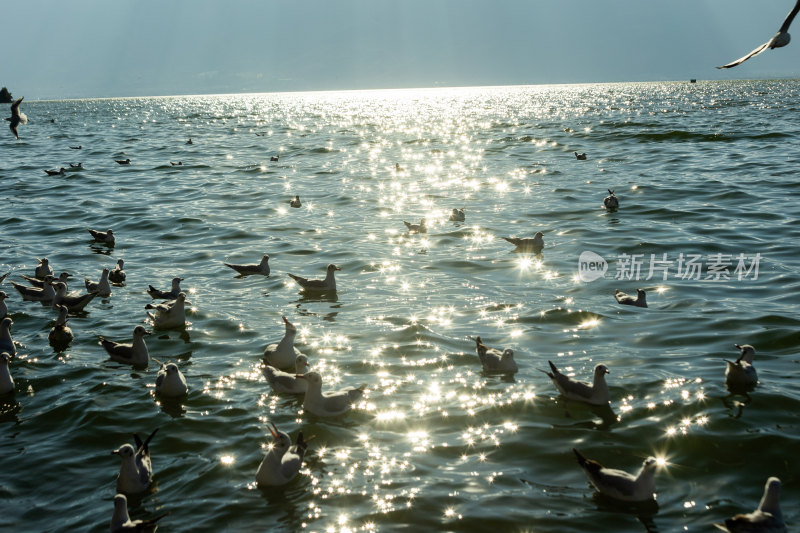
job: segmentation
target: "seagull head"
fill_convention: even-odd
[[[125,444],[117,449],[111,452],[112,454],[120,456],[123,460],[128,459],[132,459],[135,455],[135,451],[133,447],[129,444]]]

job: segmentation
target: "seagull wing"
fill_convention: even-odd
[[[768,41],[755,49],[748,54],[734,61],[722,66],[716,67],[719,69],[725,69],[734,67],[755,56],[766,50],[768,46],[770,41]]]
[[[19,118],[20,116],[19,107],[24,97],[21,97],[11,104],[11,109],[12,117],[15,117]]]
[[[780,28],[778,32],[786,32],[800,9],[800,0],[798,0],[793,8],[789,13]]]

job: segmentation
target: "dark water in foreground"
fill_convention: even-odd
[[[157,491],[129,502],[134,519],[167,512],[161,531],[519,531],[564,532],[712,531],[711,523],[756,506],[768,475],[782,478],[785,522],[800,524],[800,365],[798,174],[800,163],[797,81],[692,84],[673,83],[23,102],[32,123],[21,127],[19,143],[6,131],[0,146],[2,201],[0,267],[15,272],[3,283],[20,357],[10,364],[18,392],[0,400],[0,529],[7,531],[108,531],[119,461],[108,452],[160,426],[152,445]],[[96,337],[126,340],[136,324],[146,324],[147,284],[165,288],[174,275],[182,275],[191,303],[186,332],[166,332],[147,338],[152,357],[178,362],[191,387],[186,400],[166,405],[154,399],[155,364],[141,372],[109,362]],[[261,351],[282,336],[281,314],[302,328],[297,345],[333,386],[369,385],[367,400],[346,417],[326,421],[303,413],[299,399],[273,395],[260,370]],[[46,338],[56,313],[37,303],[23,302],[8,282],[30,272],[42,255],[76,276],[71,288],[124,258],[128,282],[69,320],[77,339],[67,351],[54,354]],[[668,459],[657,477],[658,508],[630,510],[599,500],[574,460],[572,446],[609,466],[633,471],[648,454]],[[314,434],[303,474],[282,491],[257,490],[253,479],[268,439],[268,421],[291,434]],[[544,373],[548,359],[586,379],[597,361],[609,366],[613,414],[559,399]],[[748,396],[730,396],[723,385],[724,358],[736,358],[735,343],[755,345],[760,385]],[[513,347],[520,370],[512,379],[482,374],[470,335],[494,346]],[[305,297],[285,273],[321,277],[328,262],[339,265],[337,297]],[[579,255],[592,250],[608,261],[606,278],[586,283],[577,278]],[[271,255],[271,276],[238,279],[222,262],[256,262],[264,252]],[[514,253],[501,236],[531,236],[540,230],[547,244],[540,257]],[[638,286],[648,290],[648,310],[617,306],[614,288],[633,293]],[[89,242],[85,228],[114,229],[118,243],[112,250]],[[680,256],[699,255],[701,280],[676,275]],[[729,280],[707,280],[707,267],[718,254],[728,262]],[[740,280],[735,268],[742,253],[748,267],[759,253],[759,271]],[[408,235],[402,223],[429,217],[428,235]],[[80,161],[86,169],[51,178],[41,171]],[[628,274],[622,255],[642,254],[639,280]],[[601,208],[609,187],[621,200],[615,214]],[[453,207],[466,207],[466,223],[446,220]],[[648,268],[667,254],[667,279]],[[287,207],[295,193],[305,202],[301,210]],[[588,161],[576,161],[572,151],[588,152]],[[113,161],[131,158],[129,168]]]

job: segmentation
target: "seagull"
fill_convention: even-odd
[[[239,265],[235,264],[224,263],[224,265],[236,271],[242,276],[252,275],[256,274],[261,275],[268,276],[270,272],[270,268],[268,264],[269,256],[264,254],[259,264],[243,264]]]
[[[350,411],[352,404],[357,401],[363,396],[366,385],[363,385],[357,388],[349,388],[334,392],[321,392],[322,378],[320,374],[312,371],[305,374],[297,374],[297,378],[308,380],[307,390],[304,397],[303,407],[307,412],[320,417],[329,417],[342,415]]]
[[[156,311],[155,314],[148,312],[148,316],[153,320],[154,328],[159,329],[175,329],[185,327],[185,305],[186,293],[182,292],[174,300],[155,305],[153,304],[147,304],[144,309],[152,309]]]
[[[180,371],[177,365],[171,362],[166,364],[154,359],[160,366],[156,380],[156,393],[163,397],[181,397],[187,394],[188,388],[185,377]]]
[[[115,244],[115,239],[112,228],[105,232],[86,228],[87,230],[92,236],[96,242],[100,242],[112,246]]]
[[[66,170],[64,167],[60,167],[60,169],[58,170],[49,170],[45,169],[44,172],[49,176],[53,176],[64,175],[66,174]]]
[[[4,317],[0,323],[0,351],[5,352],[12,356],[16,355],[16,349],[10,333],[10,328],[13,323],[10,317]]]
[[[28,276],[23,274],[22,276],[31,286],[35,287],[44,288],[45,284],[46,284],[45,280],[41,280],[34,277]],[[67,280],[73,276],[64,270],[54,281],[58,281],[62,282],[66,284]]]
[[[183,165],[182,161],[174,162],[170,161],[171,166],[181,166]]]
[[[100,343],[109,355],[112,360],[121,363],[131,365],[136,368],[146,368],[149,363],[149,353],[144,340],[144,335],[152,335],[143,326],[137,325],[133,331],[133,339],[131,344],[122,343],[111,341],[102,336],[99,337]]]
[[[34,287],[22,285],[12,281],[11,284],[21,295],[24,300],[48,302],[54,300],[56,293],[52,284],[53,277],[49,275],[45,278],[44,287]]]
[[[8,297],[7,293],[3,292],[5,291],[0,291],[0,319],[5,317],[8,313],[7,303],[6,305],[5,301]]]
[[[171,291],[162,291],[156,288],[151,285],[148,285],[148,294],[154,299],[167,299],[171,300],[176,298],[181,291],[180,282],[184,280],[184,278],[178,277],[173,277],[172,282]]]
[[[152,479],[152,466],[149,449],[149,443],[158,430],[157,427],[147,438],[143,443],[138,434],[134,433],[136,448],[127,443],[111,453],[121,457],[122,461],[116,488],[120,493],[134,494],[146,491],[150,486]]]
[[[256,473],[256,481],[258,486],[280,486],[288,483],[295,478],[301,468],[309,439],[304,441],[302,432],[298,434],[296,444],[292,447],[290,437],[286,433],[279,430],[273,423],[271,428],[268,428],[273,438],[272,446],[260,464]]]
[[[342,269],[330,263],[326,270],[326,277],[322,280],[305,278],[289,273],[287,274],[298,283],[305,291],[329,291],[334,292],[337,290],[334,272]]]
[[[483,344],[480,335],[474,339],[476,343],[476,348],[484,371],[495,373],[515,373],[519,370],[514,359],[514,351],[506,347],[502,352],[498,349],[494,348],[490,348]]]
[[[615,195],[614,191],[608,189],[609,195],[608,197],[604,198],[603,202],[606,209],[615,209],[619,207],[619,203],[618,199]]]
[[[302,205],[298,195],[296,195],[289,203],[291,208],[300,208]]]
[[[131,162],[132,161],[128,158],[124,160],[114,160],[120,165],[129,165]]]
[[[740,350],[740,355],[735,362],[724,360],[727,364],[725,375],[725,384],[728,389],[733,390],[748,390],[754,388],[758,381],[756,369],[752,364],[755,354],[754,346],[748,345],[741,345],[735,344],[734,346]]]
[[[57,306],[59,314],[55,325],[51,329],[48,338],[50,345],[56,347],[66,347],[74,338],[74,334],[67,324],[67,319],[68,307],[61,305]]]
[[[76,149],[77,150],[82,149],[82,145],[78,145],[80,146],[71,146],[68,148],[72,149]]]
[[[271,162],[278,162],[279,160],[279,155],[277,156],[272,156],[270,159]]]
[[[53,306],[54,310],[58,305],[63,305],[67,307],[70,312],[79,312],[83,310],[87,304],[93,300],[97,295],[97,293],[89,293],[81,295],[73,296],[67,294],[67,285],[61,282],[53,282],[52,285],[55,290],[55,296],[53,299]]]
[[[503,237],[504,240],[516,246],[517,251],[529,251],[527,250],[539,251],[544,247],[543,234],[542,232],[537,232],[533,238],[525,238]]]
[[[44,279],[48,275],[53,275],[54,273],[52,268],[49,263],[49,261],[46,257],[41,259],[37,258],[38,263],[36,267],[34,272],[34,276],[39,279]]]
[[[461,222],[465,221],[465,208],[458,209],[453,207],[451,214],[449,218],[450,221],[454,221]]]
[[[766,483],[762,498],[757,509],[747,514],[738,514],[726,520],[724,525],[715,523],[715,527],[730,533],[785,533],[789,530],[784,523],[779,503],[781,483],[778,477],[769,477]]]
[[[395,171],[398,172],[403,172],[405,169],[398,164],[400,163],[396,163],[395,166]]]
[[[114,283],[120,283],[124,282],[126,278],[126,274],[124,270],[124,263],[123,259],[119,259],[116,266],[110,271],[109,276],[109,280]]]
[[[85,278],[85,286],[88,293],[96,293],[102,297],[107,297],[111,296],[111,288],[109,282],[109,268],[103,268],[100,280],[97,282],[92,282],[89,278]]]
[[[265,350],[263,356],[267,364],[278,369],[286,369],[297,363],[296,362],[297,357],[304,356],[301,352],[294,347],[294,342],[297,330],[295,326],[284,316],[282,317],[285,327],[285,333],[282,339],[277,343],[273,343],[268,345]],[[295,372],[299,374],[303,372]]]
[[[69,166],[74,169],[83,169],[82,163],[80,162],[76,164],[74,164],[70,163]]]
[[[3,351],[0,355],[0,395],[4,395],[12,393],[15,389],[14,381],[10,373],[9,367],[9,363],[11,356],[8,352]]]
[[[123,494],[117,494],[114,498],[114,511],[110,525],[110,533],[153,533],[157,528],[157,522],[169,513],[165,513],[155,518],[146,520],[131,520],[127,508],[127,497]]]
[[[585,152],[580,154],[576,152],[574,152],[575,155],[577,160],[586,160],[587,158],[587,156]]]
[[[419,224],[415,224],[404,221],[403,222],[406,226],[410,232],[423,233],[427,233],[427,222],[425,217],[423,217]]]
[[[270,365],[264,366],[264,373],[268,382],[275,392],[279,393],[296,394],[304,394],[307,390],[307,380],[297,378],[297,375],[301,375],[307,372],[309,367],[308,358],[302,354],[298,354],[295,360],[295,373],[290,373],[284,372]]]
[[[190,145],[194,144],[193,143],[192,139],[190,137],[186,142],[185,144]]]
[[[619,290],[615,290],[615,298],[619,304],[635,306],[644,308],[648,307],[646,300],[646,292],[642,289],[637,289],[637,299]]]
[[[557,389],[565,398],[590,404],[591,405],[607,405],[609,402],[609,391],[608,386],[605,380],[605,375],[610,372],[605,365],[599,364],[594,367],[594,376],[592,385],[587,383],[575,380],[560,372],[552,362],[548,360],[551,372],[540,370],[550,378]]]
[[[18,132],[18,125],[27,123],[28,119],[26,115],[19,110],[20,105],[24,97],[21,97],[11,104],[11,117],[4,119],[10,122],[9,128],[17,140],[19,139]]]
[[[658,462],[654,457],[650,457],[645,460],[639,472],[635,475],[619,470],[606,468],[595,461],[586,459],[577,449],[573,448],[579,465],[583,468],[591,483],[600,493],[618,500],[632,502],[641,502],[653,500],[655,490],[654,475]]]
[[[778,31],[770,40],[751,51],[750,53],[732,62],[716,68],[721,69],[732,68],[755,56],[768,49],[773,49],[783,47],[789,44],[790,40],[790,36],[788,32],[789,27],[800,9],[800,0],[798,0],[785,19]]]

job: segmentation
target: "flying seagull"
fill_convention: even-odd
[[[783,47],[789,44],[790,40],[788,29],[800,9],[800,0],[798,0],[793,8],[787,16],[778,31],[770,40],[751,51],[750,53],[732,62],[716,68],[722,69],[731,68],[736,66],[768,49],[773,49]]]
[[[27,116],[19,110],[20,105],[24,97],[21,97],[11,104],[11,112],[12,116],[4,120],[11,122],[9,126],[11,131],[17,140],[19,139],[17,129],[19,124],[26,124],[28,120]]]

